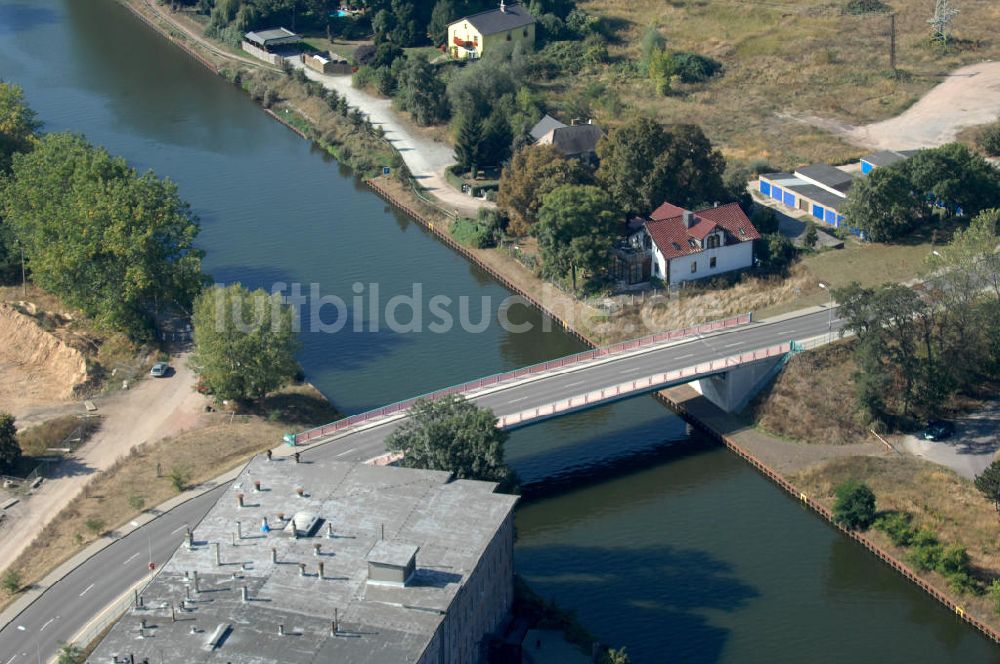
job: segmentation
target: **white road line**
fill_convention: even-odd
[[[636,372],[634,368],[630,368],[619,372],[621,374],[632,373]]]
[[[131,556],[123,562],[123,565],[127,564],[134,559],[139,555],[139,552],[137,552]]]
[[[685,355],[679,356],[676,359],[680,360],[683,359],[689,358],[694,356],[694,353],[693,353]]]
[[[581,380],[576,382],[565,385],[565,387],[571,387],[582,384],[585,381]]]
[[[723,347],[727,348],[740,345],[743,343],[741,342],[733,342],[735,343],[727,344]]]
[[[39,630],[39,632],[43,631],[49,624],[55,620],[55,618],[50,618],[47,622],[43,624]]]
[[[508,401],[507,403],[514,403],[522,401],[527,399],[531,397],[528,396],[524,396],[519,398]]]
[[[187,524],[185,524],[180,526],[171,532],[171,534],[175,534],[181,530],[187,528]]]
[[[7,660],[6,664],[9,664],[14,661],[17,657],[17,655],[13,655],[9,660]]]
[[[335,456],[340,457],[348,454],[352,452],[356,451],[356,448],[352,448]]]
[[[87,587],[84,591],[80,593],[80,597],[83,597],[89,590],[93,588],[95,584],[91,584],[91,585]]]

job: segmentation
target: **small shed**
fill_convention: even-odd
[[[282,27],[280,28],[248,32],[245,36],[245,40],[257,47],[269,51],[276,48],[302,43],[302,38],[297,34]]]
[[[315,54],[302,54],[300,57],[303,64],[307,67],[321,73],[331,75],[352,73],[352,67],[349,61],[345,58],[333,53],[319,53]]]

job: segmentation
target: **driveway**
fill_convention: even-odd
[[[0,571],[10,565],[47,523],[75,498],[95,474],[112,466],[117,459],[128,454],[133,447],[174,435],[199,425],[207,398],[194,391],[195,376],[187,365],[186,354],[172,359],[173,374],[161,379],[146,378],[133,387],[98,402],[103,424],[96,434],[70,457],[59,463],[37,489],[4,513],[6,517],[0,527],[0,540],[5,544],[0,550]],[[83,412],[83,404],[76,404],[77,412]]]
[[[928,441],[909,435],[903,436],[899,442],[901,448],[911,454],[950,468],[961,476],[971,480],[993,462],[995,454],[1000,447],[1000,400],[990,403],[981,410],[961,418],[955,418],[956,432],[950,439],[936,442]]]
[[[443,203],[446,208],[459,210],[461,214],[472,216],[482,207],[494,207],[493,203],[463,194],[450,185],[444,177],[445,168],[455,163],[453,148],[450,144],[433,140],[416,134],[392,107],[392,100],[373,96],[352,86],[352,77],[348,75],[325,75],[306,67],[294,58],[289,58],[290,62],[296,67],[304,70],[309,78],[322,84],[325,88],[333,90],[346,99],[350,105],[359,109],[375,124],[383,128],[386,137],[400,153],[411,173],[420,185]]]

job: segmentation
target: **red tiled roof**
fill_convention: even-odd
[[[665,202],[650,214],[650,220],[657,221],[664,220],[683,215],[685,209],[667,202]]]
[[[734,203],[695,212],[695,222],[690,229],[685,227],[682,208],[666,203],[653,213],[651,221],[647,222],[646,227],[653,241],[667,260],[704,251],[696,243],[693,247],[690,239],[702,240],[716,228],[722,228],[728,236],[739,242],[752,241],[760,238],[760,235],[738,204]],[[679,211],[675,216],[660,218],[656,216],[661,210],[675,210]]]

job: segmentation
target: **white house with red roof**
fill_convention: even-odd
[[[664,203],[651,214],[639,237],[642,245],[652,255],[652,276],[672,284],[720,275],[724,273],[751,267],[753,263],[753,241],[760,238],[760,234],[737,203],[732,203],[693,212],[669,203]]]

